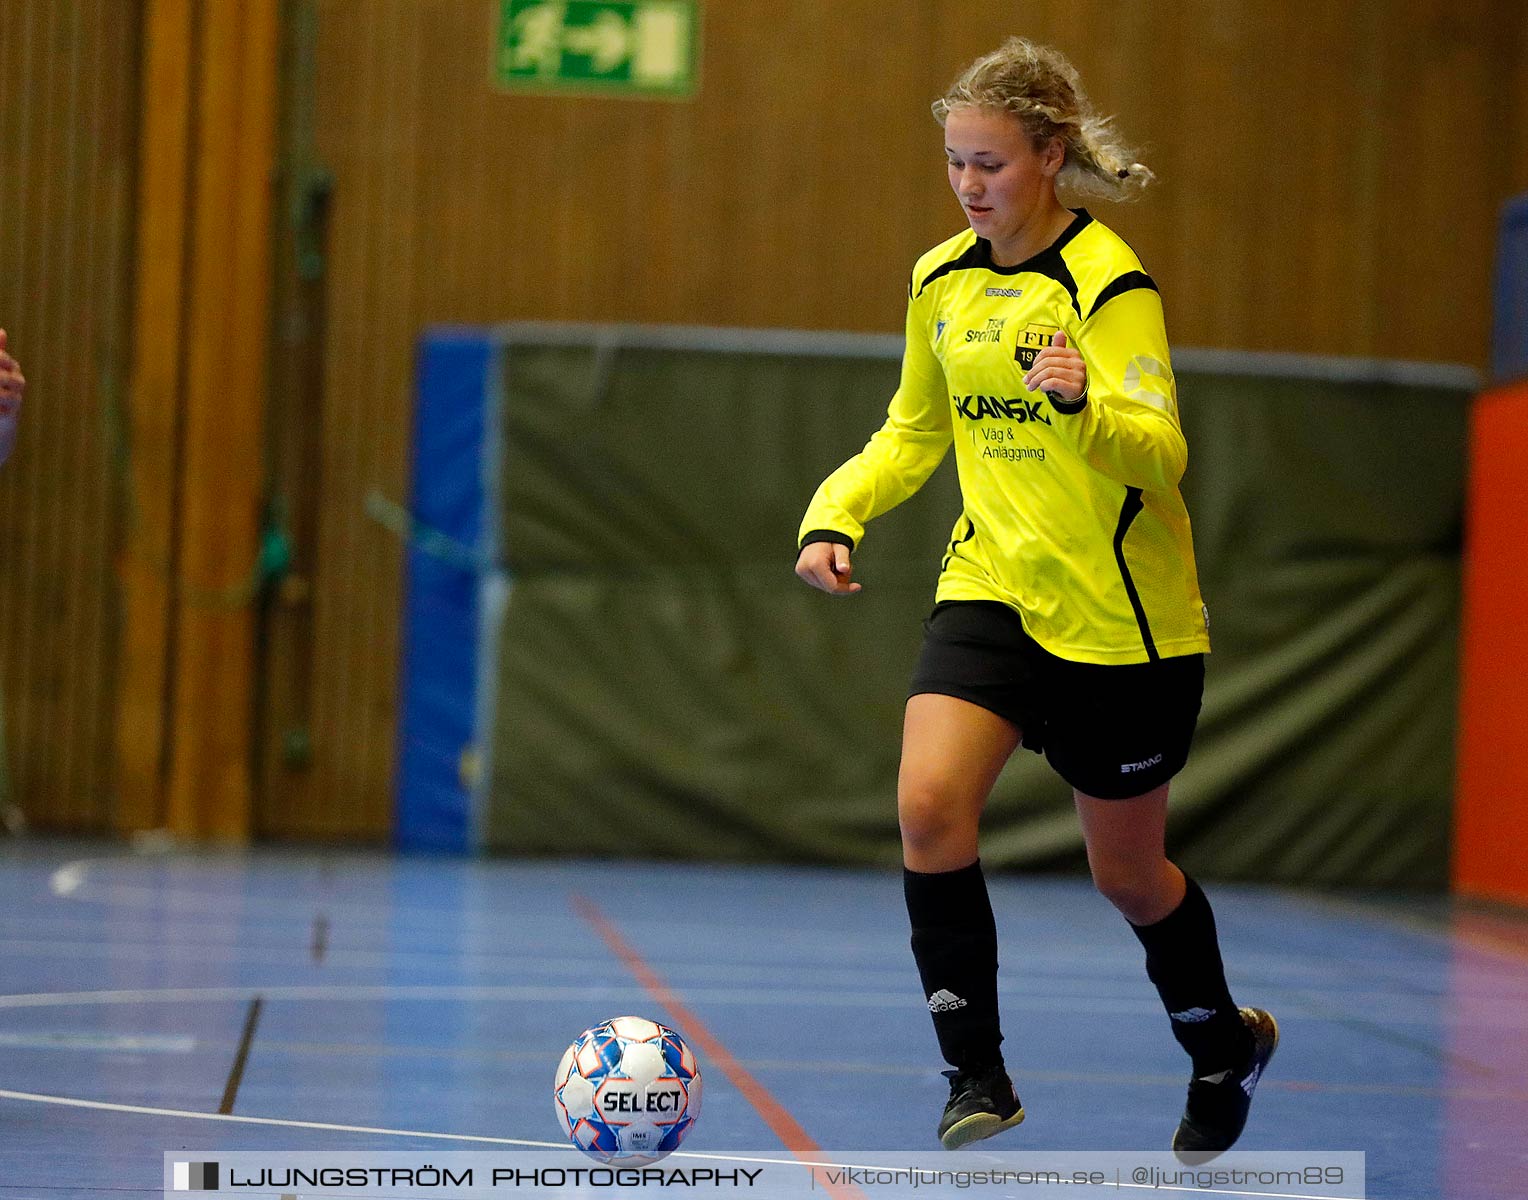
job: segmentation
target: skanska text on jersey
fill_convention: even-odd
[[[1042,400],[1034,401],[977,395],[951,396],[958,412],[968,420],[979,421],[989,418],[1001,418],[1013,420],[1020,423],[1041,422],[1048,426],[1052,424],[1049,416],[1041,411]]]

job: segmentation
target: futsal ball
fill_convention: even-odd
[[[694,1055],[677,1031],[644,1018],[625,1016],[604,1021],[581,1034],[562,1056],[553,1085],[556,1116],[573,1145],[602,1162],[636,1166],[656,1161],[678,1147],[699,1115],[701,1099],[701,1075]]]

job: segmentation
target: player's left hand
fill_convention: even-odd
[[[1064,402],[1075,401],[1086,392],[1088,379],[1087,369],[1081,354],[1073,347],[1069,346],[1066,333],[1058,331],[1053,337],[1050,345],[1040,350],[1024,379],[1025,386],[1032,392],[1053,393]]]
[[[25,380],[16,361],[7,351],[7,340],[5,331],[0,328],[0,415],[8,415],[16,411],[20,404],[25,388]]]

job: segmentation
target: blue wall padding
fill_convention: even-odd
[[[1503,210],[1495,285],[1494,322],[1491,359],[1493,378],[1499,382],[1528,378],[1528,194],[1507,203]]]
[[[399,849],[464,853],[476,848],[472,785],[462,770],[463,755],[475,750],[481,626],[479,569],[429,553],[415,537],[407,547],[396,777],[394,839]],[[491,376],[500,358],[490,332],[477,330],[435,330],[421,339],[418,354],[409,509],[418,525],[443,534],[467,547],[482,547],[485,517],[484,468]]]

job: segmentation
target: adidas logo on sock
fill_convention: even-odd
[[[1258,1063],[1247,1077],[1241,1081],[1241,1088],[1249,1098],[1251,1098],[1261,1074],[1264,1064]]]
[[[967,1006],[967,1001],[957,996],[946,989],[940,989],[928,997],[928,1005],[931,1013],[936,1013],[950,1011]]]
[[[1176,1012],[1169,1012],[1170,1020],[1182,1023],[1200,1023],[1207,1020],[1214,1015],[1216,1010],[1196,1007]]]

